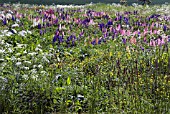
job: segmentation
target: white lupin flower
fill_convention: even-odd
[[[5,61],[3,60],[5,59],[0,59],[1,62]]]
[[[55,54],[49,53],[48,56],[51,57]]]
[[[27,51],[25,49],[23,53],[26,54],[27,54]]]
[[[11,14],[15,13],[13,11],[9,10],[7,11]]]
[[[8,48],[8,52],[12,53],[14,51],[10,48]]]
[[[5,16],[3,13],[1,14],[0,15],[0,20],[3,20]]]
[[[53,83],[58,81],[58,79],[63,75],[58,74],[58,76],[57,74],[52,82],[53,82]]]
[[[22,77],[27,80],[28,79],[28,75],[24,74]]]
[[[42,68],[44,67],[40,64],[39,66],[38,64],[38,68]]]
[[[24,61],[24,63],[29,64],[31,64],[31,61]]]
[[[33,65],[33,68],[36,68],[37,66],[38,65]]]
[[[137,7],[139,5],[137,3],[133,3],[132,6]]]
[[[16,53],[15,56],[20,56],[22,54],[20,53]]]
[[[12,18],[12,14],[8,13],[7,12],[6,17],[7,19],[11,19]]]
[[[6,36],[10,36],[14,34],[11,32],[7,32]]]
[[[17,58],[18,61],[21,61],[21,58]]]
[[[16,22],[20,22],[20,21],[17,17]]]
[[[25,37],[27,34],[27,32],[23,30],[19,32],[19,35]]]
[[[18,32],[14,29],[12,29],[15,34]]]
[[[36,46],[35,51],[41,51],[43,50],[39,48],[37,47]]]
[[[44,61],[48,63],[50,63],[50,61],[44,56],[42,59],[42,61]]]
[[[33,53],[29,53],[27,54],[33,56],[37,54],[36,52],[31,52]]]
[[[37,21],[35,18],[33,21],[33,26],[32,24],[33,27],[37,26],[40,22],[40,20]]]
[[[8,47],[13,46],[11,44],[7,43],[6,42],[5,46]]]
[[[0,65],[3,67],[4,67],[8,64],[5,62]]]
[[[12,61],[15,61],[16,59],[15,55],[14,57],[13,55],[11,58]]]
[[[33,74],[37,73],[37,70],[36,69],[32,69],[31,72]]]
[[[32,34],[32,32],[28,30],[27,31],[28,34]]]
[[[46,74],[48,72],[44,71],[39,72],[42,74]]]
[[[79,95],[78,93],[77,98],[81,100],[82,99],[84,99],[84,96],[80,94]]]
[[[20,66],[22,63],[21,62],[17,62],[16,65],[16,66]]]
[[[38,75],[33,75],[32,77],[33,79],[37,79],[38,77]]]
[[[29,67],[23,67],[23,69],[28,70],[29,70]]]
[[[0,50],[0,52],[1,54],[5,52],[5,50]]]
[[[23,44],[21,44],[17,43],[17,48],[23,48]]]
[[[0,15],[0,20],[4,20],[3,19]]]
[[[15,28],[13,27],[19,27],[19,24],[16,23],[11,26],[11,27]]]
[[[1,76],[0,75],[0,80],[1,78],[4,82],[8,82],[9,81],[5,78]]]
[[[3,37],[5,35],[0,35],[0,37]]]
[[[1,32],[4,34],[5,34],[9,31],[7,30],[2,30]]]

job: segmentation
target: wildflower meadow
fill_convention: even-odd
[[[40,5],[18,4],[5,4],[0,4],[0,113],[5,114],[44,114],[73,113],[84,114],[88,113],[93,114],[99,113],[106,114],[164,114],[170,114],[170,4],[154,5],[139,5],[135,3],[130,6],[126,6],[118,4],[105,4],[101,3],[95,4],[77,5]]]

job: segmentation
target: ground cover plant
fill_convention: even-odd
[[[94,4],[82,6],[45,6],[40,6],[24,4],[1,4],[0,9],[0,113],[34,113],[32,114],[45,113],[131,113],[170,113],[170,47],[170,5],[165,5],[143,6],[135,4],[131,6],[124,6],[117,4]]]

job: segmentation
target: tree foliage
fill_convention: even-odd
[[[151,0],[138,0],[138,1],[142,2],[143,5],[148,4],[152,3],[151,2]]]
[[[151,2],[151,0],[138,0],[136,1],[142,2],[143,5],[148,4],[152,3]],[[122,4],[126,4],[127,2],[127,0],[120,0],[121,5]]]

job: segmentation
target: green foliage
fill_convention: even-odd
[[[147,4],[151,4],[151,0],[137,0],[143,2],[142,4],[144,5]]]

